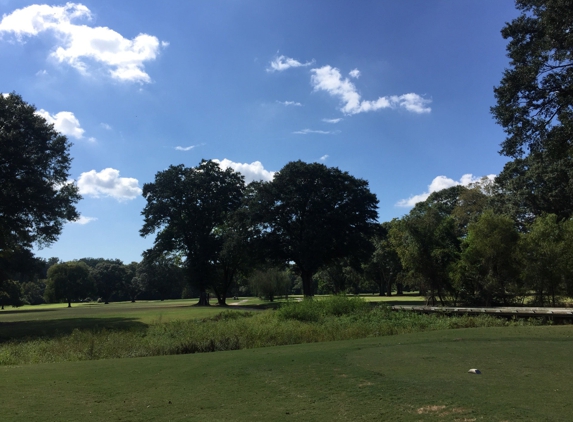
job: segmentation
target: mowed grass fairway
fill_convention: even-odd
[[[573,366],[571,362],[573,347],[573,327],[569,326],[524,327],[458,329],[335,342],[318,343],[200,354],[0,367],[1,382],[2,420],[35,421],[322,421],[392,420],[417,421],[517,421],[570,421],[573,414]],[[469,368],[481,368],[483,375],[467,374]]]
[[[119,330],[144,329],[150,324],[169,321],[195,319],[211,317],[221,312],[222,308],[216,306],[208,307],[193,307],[197,299],[182,300],[123,302],[113,302],[106,305],[102,303],[84,303],[72,304],[72,308],[67,308],[67,304],[30,305],[19,308],[10,308],[0,311],[0,342],[5,340],[25,337],[50,336],[69,333],[76,329],[106,328]],[[232,300],[228,304],[240,302]],[[231,306],[225,309],[236,309]]]

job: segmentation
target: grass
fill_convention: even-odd
[[[573,412],[573,367],[570,360],[573,343],[573,327],[569,326],[462,329],[419,333],[344,341],[264,348],[215,353],[0,367],[2,407],[2,421],[86,420],[97,421],[292,421],[359,421],[363,420],[430,421],[569,421]],[[469,368],[481,368],[483,375],[467,374]]]
[[[71,332],[63,330],[45,334],[36,333],[32,336],[15,338],[0,344],[0,365],[12,365],[119,358],[198,353],[350,339],[453,328],[499,326],[534,323],[528,321],[510,322],[489,316],[452,316],[428,315],[405,312],[392,312],[388,306],[373,306],[359,298],[335,297],[284,303],[278,310],[267,310],[260,312],[248,312],[233,308],[217,315],[200,318],[190,318],[191,314],[197,316],[215,309],[186,307],[187,319],[161,320],[146,324],[136,319],[109,317],[115,313],[107,313],[105,318],[65,319],[46,321],[18,322],[7,325],[12,332],[19,326],[40,329],[45,324],[53,330],[61,322],[66,330],[78,325]],[[147,311],[141,311],[140,319],[147,315]],[[129,304],[124,304],[123,309],[132,309]],[[0,332],[7,327],[0,326]]]

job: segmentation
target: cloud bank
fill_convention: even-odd
[[[343,79],[339,69],[327,65],[319,68],[311,69],[311,81],[314,91],[324,91],[333,97],[338,98],[342,104],[341,111],[345,114],[350,115],[387,108],[403,108],[410,112],[421,114],[428,113],[432,110],[428,105],[431,101],[420,96],[414,93],[410,93],[398,96],[390,96],[380,97],[376,100],[372,101],[362,99],[355,86],[347,77]],[[356,69],[351,72],[354,78],[359,76],[359,73]]]
[[[260,161],[256,161],[249,164],[247,163],[241,163],[233,162],[225,158],[222,161],[217,159],[213,159],[213,161],[219,164],[222,169],[232,168],[233,170],[238,172],[242,174],[245,178],[245,182],[248,184],[254,181],[270,181],[273,179],[275,172],[270,171],[266,170]]]
[[[39,109],[36,114],[42,117],[50,124],[54,125],[55,130],[66,136],[73,137],[77,139],[82,139],[85,131],[82,129],[78,120],[72,112],[67,111],[63,111],[53,115],[43,109]],[[89,138],[89,142],[94,142],[95,138]]]
[[[137,179],[133,178],[119,177],[120,171],[112,168],[106,168],[99,172],[92,170],[81,174],[77,183],[80,194],[97,198],[102,197],[111,197],[119,201],[133,200],[142,193]]]
[[[92,65],[96,64],[107,70],[113,79],[124,82],[150,83],[151,79],[144,69],[144,63],[156,59],[161,47],[165,47],[169,43],[160,43],[157,37],[142,33],[130,40],[125,38],[117,32],[107,27],[93,27],[73,23],[79,19],[83,19],[88,21],[92,19],[91,11],[83,4],[67,3],[63,6],[53,6],[36,4],[16,10],[10,14],[5,14],[0,22],[0,34],[13,34],[17,40],[21,42],[27,37],[32,37],[49,32],[55,35],[56,43],[50,57],[60,63],[66,63],[83,74],[89,74],[89,70]]]
[[[314,60],[309,62],[303,63],[291,58],[282,55],[277,57],[271,61],[269,66],[266,70],[269,72],[282,71],[286,70],[290,68],[303,67],[309,66],[313,64]]]
[[[475,177],[471,174],[464,174],[458,182],[454,180],[442,175],[434,178],[428,187],[428,191],[421,194],[415,195],[407,199],[403,199],[397,202],[395,206],[404,207],[413,207],[416,203],[425,201],[430,195],[432,193],[458,185],[467,186],[473,183],[479,182],[482,178],[480,177]],[[492,174],[485,176],[486,178],[493,181],[496,176]]]

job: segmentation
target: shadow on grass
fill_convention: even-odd
[[[51,309],[36,309],[16,310],[2,310],[0,311],[0,315],[11,314],[21,314],[25,313],[30,314],[38,312],[51,312],[60,310],[62,308],[55,308]]]
[[[13,340],[44,338],[51,338],[70,334],[74,329],[85,330],[92,330],[97,331],[103,329],[118,331],[124,331],[145,330],[149,326],[134,318],[77,318],[35,321],[10,322],[0,323],[0,343]]]

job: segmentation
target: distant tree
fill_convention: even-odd
[[[368,182],[354,177],[345,172],[316,163],[308,164],[301,161],[287,163],[274,177],[273,181],[260,184],[250,206],[253,216],[253,220],[260,229],[269,257],[281,263],[294,262],[296,270],[302,279],[304,296],[312,296],[312,279],[314,274],[323,267],[341,258],[362,262],[372,253],[372,246],[368,239],[374,231],[374,226],[377,216],[377,198],[368,188]]]
[[[132,303],[136,301],[137,296],[143,291],[145,287],[141,279],[137,275],[137,269],[139,265],[137,262],[132,262],[124,266],[125,270],[125,278],[122,283],[123,289],[125,293],[130,299]]]
[[[113,293],[122,288],[122,285],[126,277],[126,269],[122,262],[117,260],[107,261],[98,263],[91,271],[91,274],[95,281],[98,294],[104,301],[107,305]]]
[[[240,207],[245,187],[244,177],[230,168],[223,171],[216,162],[203,160],[197,167],[189,168],[182,165],[170,167],[166,170],[157,173],[153,183],[146,183],[143,188],[143,195],[148,201],[143,211],[144,224],[139,233],[144,237],[157,232],[153,248],[155,255],[179,253],[185,257],[185,265],[189,280],[197,286],[200,292],[199,305],[208,305],[207,289],[216,276],[215,271],[217,267],[213,264],[219,259],[224,243],[223,238],[218,234],[220,229],[227,221],[229,215]]]
[[[374,281],[378,287],[380,296],[386,295],[391,296],[392,292],[392,286],[397,284],[397,290],[400,294],[402,289],[398,285],[398,277],[403,270],[401,261],[396,249],[392,243],[390,237],[390,231],[393,225],[398,224],[398,220],[395,219],[390,222],[385,222],[381,224],[377,234],[372,239],[375,248],[370,260],[364,264],[365,276]]]
[[[552,306],[556,306],[558,297],[566,293],[573,277],[573,266],[568,262],[572,259],[573,239],[567,234],[573,230],[573,221],[560,222],[556,215],[548,214],[537,218],[533,224],[530,231],[522,236],[519,246],[519,251],[521,255],[521,271],[526,287],[535,292],[535,302],[542,306],[547,303],[547,297]]]
[[[48,295],[52,294],[55,300],[64,300],[68,303],[68,307],[71,307],[71,302],[78,299],[88,297],[95,289],[94,281],[90,273],[89,267],[85,263],[74,261],[52,265],[48,271],[48,277],[49,291]]]
[[[515,205],[515,211],[524,210],[532,216],[537,216],[543,213],[555,213],[560,220],[570,217],[573,213],[573,40],[570,26],[573,21],[573,0],[516,0],[516,5],[522,14],[502,28],[502,37],[510,40],[507,46],[510,66],[504,73],[499,86],[495,88],[496,105],[490,110],[507,135],[502,145],[501,154],[513,158],[505,167],[499,176],[498,181]]]
[[[8,261],[13,258],[15,251],[31,248],[32,244],[46,245],[55,241],[61,232],[65,222],[77,219],[79,215],[74,205],[81,198],[76,185],[69,182],[71,159],[69,151],[71,145],[64,136],[55,131],[53,126],[36,113],[36,107],[23,101],[19,95],[13,93],[8,95],[0,95],[0,288],[8,276],[3,269],[10,265]]]
[[[0,307],[3,311],[5,306],[19,307],[24,304],[23,300],[23,296],[20,283],[14,280],[5,280],[0,291]]]
[[[272,302],[277,296],[288,296],[291,285],[291,278],[287,271],[285,271],[279,268],[270,268],[263,270],[255,270],[249,278],[249,284],[252,292],[256,294],[259,297],[268,300]]]
[[[515,301],[522,292],[519,280],[518,249],[519,235],[514,223],[509,217],[493,213],[490,209],[481,215],[477,221],[469,225],[468,234],[463,243],[461,256],[453,271],[457,290],[461,300],[467,303],[479,304],[489,306],[499,303],[508,304]]]
[[[435,305],[437,299],[443,304],[452,291],[451,280],[449,275],[450,267],[458,259],[460,248],[460,242],[456,222],[448,213],[453,206],[447,209],[443,208],[441,202],[434,204],[430,197],[426,202],[416,204],[410,213],[392,225],[389,232],[391,243],[398,254],[405,272],[410,273],[410,279],[420,281],[420,291],[427,294],[427,301]]]
[[[177,264],[177,259],[172,256],[164,254],[158,255],[154,254],[152,250],[144,252],[144,258],[137,268],[136,276],[137,282],[141,283],[144,290],[157,293],[161,301],[165,300],[177,287],[181,292],[182,282],[184,276],[183,271]]]

